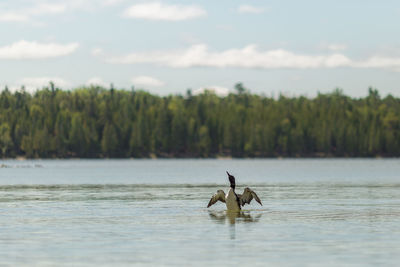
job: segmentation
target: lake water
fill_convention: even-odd
[[[24,161],[6,160],[0,161],[0,208],[0,266],[6,266],[142,266],[236,266],[240,264],[251,266],[397,266],[400,262],[400,159],[271,159],[267,160],[46,160]],[[207,210],[206,205],[218,188],[227,191],[229,185],[225,170],[236,176],[237,192],[241,192],[245,186],[251,187],[263,201],[263,207],[254,201],[238,216],[227,215],[225,205],[219,202]]]

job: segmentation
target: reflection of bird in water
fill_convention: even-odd
[[[261,201],[257,195],[254,191],[247,187],[244,190],[243,194],[235,194],[235,177],[231,175],[227,172],[229,178],[230,184],[230,188],[226,196],[223,190],[218,190],[211,198],[208,204],[207,208],[219,201],[226,203],[227,209],[229,211],[240,211],[242,206],[246,204],[250,204],[250,203],[253,198],[261,205],[262,205]]]
[[[247,223],[258,222],[260,218],[262,215],[262,213],[260,213],[255,216],[251,216],[249,212],[239,212],[219,211],[210,211],[209,209],[209,215],[211,219],[217,223],[222,224],[226,223],[225,222],[227,218],[230,224],[235,224],[237,220],[238,222],[241,221]]]
[[[239,223],[241,222],[246,223],[252,223],[257,222],[261,219],[262,213],[260,213],[255,216],[251,216],[249,212],[239,211],[240,212],[222,211],[214,211],[208,210],[210,218],[215,222],[218,224],[225,224],[225,223],[227,219],[230,225],[229,230],[231,239],[236,239],[236,233],[235,226],[236,222]]]

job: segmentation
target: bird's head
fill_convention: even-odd
[[[226,171],[227,174],[230,182],[231,188],[235,189],[235,177],[232,175],[228,173],[230,172]]]

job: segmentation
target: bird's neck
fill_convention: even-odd
[[[230,187],[234,192],[235,188],[235,183],[231,183]]]

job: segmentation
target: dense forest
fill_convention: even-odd
[[[209,91],[199,95],[193,95],[189,89],[185,95],[156,96],[141,90],[127,90],[107,89],[99,87],[79,88],[69,91],[57,89],[52,82],[49,86],[31,94],[22,89],[12,93],[6,88],[0,93],[0,157],[33,157],[50,158],[81,157],[87,158],[114,157],[214,157],[222,156],[243,157],[297,157],[301,156],[346,157],[400,156],[400,99],[389,95],[382,99],[377,90],[370,88],[368,96],[358,99],[350,98],[338,89],[328,94],[319,94],[314,98],[281,96],[274,98],[252,94],[240,83],[236,85],[236,93],[232,93],[225,97],[220,97]]]

